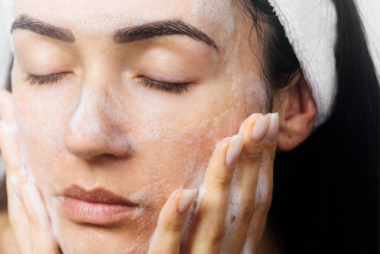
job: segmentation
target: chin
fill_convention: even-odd
[[[144,220],[141,220],[141,224],[136,227],[135,223],[131,223],[130,225],[119,226],[111,226],[111,227],[87,224],[82,224],[66,221],[58,222],[60,223],[54,227],[57,227],[57,239],[64,254],[104,254],[137,253],[147,253],[149,248],[149,241],[155,227],[155,224],[149,227],[149,223],[144,224]]]

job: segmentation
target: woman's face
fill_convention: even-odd
[[[12,31],[16,53],[12,75],[15,110],[26,166],[23,173],[34,179],[45,201],[56,237],[65,253],[141,253],[146,251],[161,209],[171,193],[177,188],[197,188],[201,186],[208,162],[217,143],[224,138],[237,133],[242,122],[250,114],[266,111],[266,90],[260,79],[260,60],[262,51],[254,30],[250,34],[253,23],[232,0],[119,0],[115,1],[87,0],[20,0],[17,4],[16,18],[25,15],[31,18],[19,22],[20,28]]]

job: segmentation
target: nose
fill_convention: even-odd
[[[79,102],[72,115],[65,132],[63,141],[65,146],[69,152],[76,156],[87,160],[91,160],[103,155],[110,155],[118,157],[124,157],[131,153],[132,149],[132,143],[129,139],[128,135],[125,131],[120,129],[121,125],[112,117],[116,112],[112,105],[107,97],[107,93],[95,92],[90,91],[88,88],[83,88]],[[111,111],[113,115],[109,115]]]

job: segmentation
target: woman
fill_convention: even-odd
[[[265,253],[278,252],[301,253],[375,253],[378,247],[378,151],[379,85],[353,1],[334,0],[308,6],[295,1],[290,5],[284,1],[159,1],[98,2],[76,1],[25,1],[19,0],[12,29],[15,56],[12,73],[13,95],[3,92],[1,96],[1,145],[7,168],[8,210],[20,253],[122,253],[180,253],[228,253]],[[275,164],[273,201],[266,224],[272,197],[272,170],[276,147],[278,152]],[[314,23],[326,21],[324,29],[318,30]]]

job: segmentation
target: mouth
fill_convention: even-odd
[[[138,211],[139,206],[132,202],[107,190],[99,188],[87,191],[75,185],[63,191],[62,195],[59,196],[59,205],[67,216],[74,221],[78,223],[83,223],[99,225],[111,225],[126,219]]]

